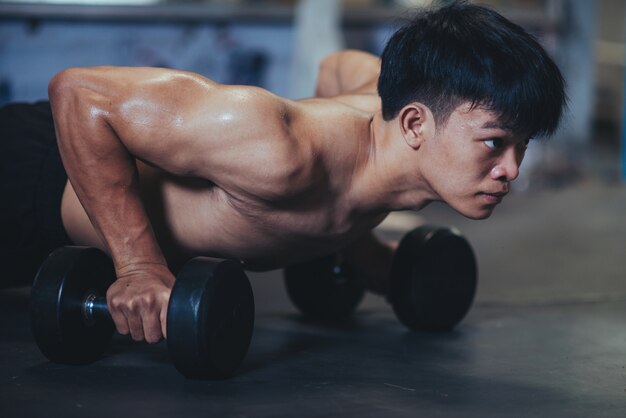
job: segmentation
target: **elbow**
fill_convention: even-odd
[[[328,54],[322,58],[319,64],[319,71],[326,70],[326,72],[329,68],[333,67],[336,61],[339,54],[339,52],[333,52]]]
[[[50,102],[54,119],[57,121],[65,115],[74,119],[86,114],[100,115],[103,113],[98,111],[103,105],[103,100],[104,96],[98,92],[98,79],[94,81],[94,77],[90,69],[86,68],[72,68],[63,70],[55,75],[50,81],[48,85],[48,95]]]
[[[80,69],[66,69],[56,74],[50,81],[48,85],[48,96],[50,103],[54,120],[57,125],[63,123],[70,118],[77,118],[80,110],[86,108],[84,89],[80,89],[82,75]]]
[[[54,113],[56,109],[67,111],[69,107],[82,108],[87,108],[93,102],[95,97],[99,96],[97,87],[100,83],[97,77],[97,73],[88,68],[69,68],[62,71],[53,76],[48,85],[48,96]]]
[[[55,75],[50,81],[48,87],[48,94],[57,135],[57,142],[64,143],[68,141],[88,139],[90,138],[97,139],[97,135],[75,135],[71,133],[77,130],[93,132],[101,127],[105,121],[103,107],[103,101],[101,96],[95,93],[91,87],[93,83],[90,79],[89,69],[74,68],[64,70]]]
[[[56,74],[50,81],[48,87],[48,94],[55,126],[57,130],[57,140],[59,143],[64,142],[67,137],[69,137],[66,133],[71,126],[77,122],[81,115],[80,109],[84,108],[79,99],[78,76],[77,71],[73,69],[67,69]]]
[[[72,115],[74,110],[73,105],[75,101],[71,99],[75,91],[75,75],[73,70],[63,70],[55,75],[50,81],[48,85],[48,96],[51,106],[52,114],[57,132],[57,140],[61,145],[69,135],[66,135],[67,127],[71,125],[69,115]]]
[[[316,85],[316,97],[330,97],[338,95],[340,93],[337,82],[337,58],[339,53],[333,53],[323,58],[319,65],[317,82]]]
[[[50,81],[48,85],[48,96],[50,101],[53,106],[72,96],[73,92],[77,83],[78,75],[76,69],[65,69],[55,75]]]

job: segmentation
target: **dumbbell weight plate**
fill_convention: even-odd
[[[170,355],[175,366],[184,377],[202,379],[218,379],[230,377],[241,364],[249,348],[254,324],[254,302],[251,286],[240,264],[234,261],[215,260],[204,257],[197,257],[185,264],[178,275],[170,297],[167,318],[167,342]]]
[[[464,318],[472,304],[477,286],[477,268],[474,253],[468,241],[455,229],[432,226],[422,226],[412,231],[403,238],[397,250],[392,267],[389,297],[397,317],[408,327],[417,331],[440,332],[449,331]]]
[[[328,321],[342,320],[352,314],[362,299],[365,291],[356,274],[347,263],[343,263],[340,254],[333,255],[285,267],[284,276],[287,291],[291,300],[304,316],[315,320]]]
[[[31,290],[31,304],[30,308],[32,329],[35,340],[43,354],[52,362],[68,364],[85,364],[95,361],[100,357],[112,338],[114,327],[113,321],[86,320],[83,310],[83,303],[88,295],[105,296],[108,288],[115,279],[114,267],[109,257],[103,252],[95,248],[75,247],[62,247],[50,254],[38,271]]]

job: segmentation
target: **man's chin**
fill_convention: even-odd
[[[492,215],[493,211],[494,210],[492,210],[488,212],[477,216],[469,216],[467,217],[473,220],[483,220],[488,218]]]
[[[456,211],[465,217],[469,219],[476,220],[483,220],[488,218],[492,215],[495,208],[495,204],[494,206],[475,208],[464,210],[460,210],[455,208]]]

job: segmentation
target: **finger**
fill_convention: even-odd
[[[114,303],[108,303],[108,308],[112,319],[118,332],[122,335],[129,335],[130,330],[126,316],[120,308]]]
[[[116,328],[119,334],[124,335],[128,335],[130,332],[130,328],[128,324],[127,318],[122,314],[117,313],[119,314],[112,315],[112,318]]]
[[[161,325],[161,331],[164,338],[167,339],[167,316],[169,304],[169,300],[171,295],[171,290],[165,293],[164,299],[161,305],[160,319]]]
[[[144,333],[142,321],[141,317],[138,311],[130,309],[127,309],[125,312],[127,318],[131,336],[134,341],[144,341]]]
[[[160,316],[160,321],[161,331],[164,338],[167,339],[167,309],[168,305],[167,304],[161,309]]]
[[[161,330],[160,317],[159,313],[155,312],[145,312],[142,316],[143,331],[145,338],[146,342],[153,344],[158,342],[162,339],[163,335]]]

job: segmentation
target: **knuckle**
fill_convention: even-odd
[[[118,310],[122,307],[123,303],[123,300],[119,297],[113,296],[115,297],[110,298],[108,303],[110,308],[114,310]]]
[[[131,314],[135,316],[140,315],[143,309],[143,307],[141,299],[135,298],[131,300],[130,300],[128,304],[128,309]]]
[[[138,295],[130,300],[129,299],[128,306],[128,310],[134,314],[139,314],[147,311],[151,311],[155,307],[156,303],[155,299],[152,295],[148,294],[141,294],[143,295]]]
[[[155,305],[155,298],[150,294],[143,294],[139,299],[139,303],[143,309],[152,309]]]

